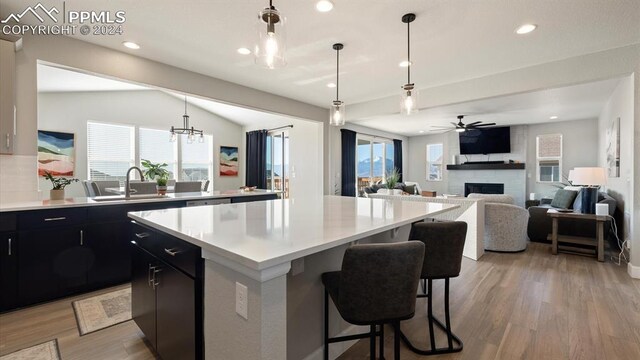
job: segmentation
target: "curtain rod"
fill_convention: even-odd
[[[293,125],[285,125],[287,126],[276,127],[278,128],[267,129],[267,131],[272,131],[282,129],[289,128],[293,128]]]
[[[368,136],[370,137],[383,139],[387,140],[391,140],[392,141],[396,139],[394,139],[382,136],[370,134],[358,132],[356,130],[356,134]]]

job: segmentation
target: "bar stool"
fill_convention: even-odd
[[[328,359],[330,343],[370,337],[370,357],[375,360],[376,344],[376,336],[380,336],[380,356],[383,357],[384,347],[384,324],[391,323],[395,331],[394,350],[395,360],[400,358],[399,322],[413,317],[415,310],[415,300],[425,249],[425,245],[418,241],[386,244],[371,244],[353,245],[345,251],[341,271],[322,273],[322,281],[325,287],[324,304],[324,360]],[[330,296],[342,318],[349,323],[357,325],[370,325],[369,333],[329,338],[329,297]],[[375,331],[377,326],[381,327],[379,331]]]
[[[420,349],[413,345],[405,334],[399,331],[403,342],[415,353],[423,355],[431,355],[458,352],[463,349],[463,342],[452,332],[450,319],[449,302],[449,279],[458,276],[460,272],[463,251],[467,229],[467,223],[458,221],[454,222],[431,222],[413,223],[409,239],[422,241],[425,245],[425,256],[421,274],[422,286],[422,294],[418,294],[418,298],[428,297],[427,313],[431,350]],[[436,279],[444,279],[445,283],[444,294],[445,324],[433,316],[432,295],[432,281]],[[434,323],[447,334],[448,347],[437,348],[435,340]]]

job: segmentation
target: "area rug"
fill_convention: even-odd
[[[50,341],[20,350],[14,352],[0,357],[0,360],[59,360],[61,359],[56,338]]]
[[[121,323],[126,321],[131,320],[131,288],[127,288],[76,301],[72,303],[80,335],[81,336]]]

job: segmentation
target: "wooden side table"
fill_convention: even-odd
[[[560,235],[558,235],[558,221],[562,219],[578,219],[591,220],[596,222],[597,226],[596,234],[595,235],[597,260],[601,262],[604,261],[604,225],[608,218],[607,216],[592,214],[586,214],[574,212],[560,212],[554,209],[549,209],[546,214],[552,218],[552,232],[551,236],[552,244],[552,254],[557,255],[558,251],[558,242],[585,245],[594,245],[594,238]]]

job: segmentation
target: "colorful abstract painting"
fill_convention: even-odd
[[[38,150],[37,154],[38,168],[38,176],[45,176],[45,171],[50,173],[55,176],[67,176],[74,177],[75,155],[75,141],[73,133],[67,133],[38,130]]]
[[[219,172],[220,176],[238,176],[238,147],[221,146],[220,149]]]

